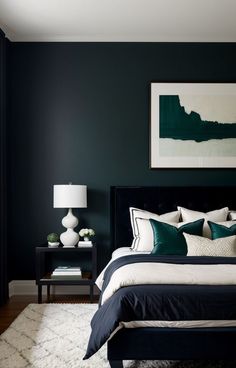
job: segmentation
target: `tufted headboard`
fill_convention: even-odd
[[[132,242],[132,231],[130,223],[129,211],[129,207],[136,207],[160,214],[176,210],[178,205],[191,209],[205,212],[221,208],[227,206],[231,209],[236,209],[236,187],[113,187],[111,189],[111,232],[112,250],[122,246],[130,246]]]

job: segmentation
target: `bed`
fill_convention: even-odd
[[[176,360],[199,359],[235,359],[236,355],[235,351],[236,331],[235,325],[229,326],[180,328],[174,327],[156,327],[124,328],[117,331],[108,342],[108,359],[112,368],[118,367],[122,367],[122,360]],[[230,208],[236,208],[235,187],[220,188],[216,187],[111,187],[111,234],[113,250],[120,247],[131,244],[132,240],[132,231],[130,227],[129,214],[129,207],[136,207],[160,214],[175,210],[178,205],[195,210],[206,212],[213,209],[227,206]],[[230,289],[230,297],[228,302],[235,313],[235,317],[230,310],[232,319],[236,320],[236,303],[235,305],[236,286],[232,285]],[[147,262],[147,255],[143,254],[134,257],[138,259],[137,262]],[[223,297],[227,288],[221,288],[222,293],[215,297]],[[126,259],[133,259],[129,262],[134,263],[133,256],[127,255]],[[171,294],[175,292],[176,288],[171,289],[173,285],[169,285]],[[230,264],[236,264],[236,259],[231,259]],[[119,263],[122,258],[117,257],[116,263]],[[204,262],[210,262],[207,258]],[[179,259],[178,262],[185,262]],[[167,263],[169,259],[167,256]]]

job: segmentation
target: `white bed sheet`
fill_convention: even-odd
[[[122,247],[118,248],[114,251],[113,251],[111,260],[117,259],[117,258],[128,255],[143,254],[148,254],[151,252],[145,252],[135,251],[129,247]]]
[[[180,329],[186,328],[184,329],[191,328],[214,328],[219,327],[217,328],[228,327],[236,327],[236,320],[203,320],[181,321],[155,321],[151,320],[153,321],[138,321],[120,322],[118,327],[113,331],[109,338],[109,340],[121,329],[126,328],[130,329],[135,328],[145,328],[149,327],[164,328],[182,328]]]
[[[108,266],[116,259],[120,257],[132,255],[139,254],[148,254],[151,252],[138,252],[131,249],[131,247],[122,247],[118,248],[114,251],[113,251],[111,259],[107,265],[102,271],[97,278],[96,282],[95,282],[98,288],[101,290],[102,288],[104,273]]]
[[[159,327],[168,328],[203,328],[224,327],[236,327],[236,320],[198,320],[176,321],[156,321],[150,320],[152,321],[136,321],[124,322],[120,322],[121,327],[130,328],[151,327],[156,327],[161,328]]]

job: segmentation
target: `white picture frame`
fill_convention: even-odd
[[[150,112],[150,168],[154,169],[163,168],[232,168],[236,167],[236,136],[234,132],[236,128],[236,83],[165,83],[151,82],[150,103],[151,103]],[[174,129],[175,134],[169,133],[172,132],[171,123],[172,119],[167,117],[171,116],[172,106],[168,101],[177,101],[175,96],[178,96],[179,104],[184,110],[184,117],[181,129],[176,128],[180,126],[178,122]],[[186,139],[186,122],[184,122],[189,120],[195,122],[190,124],[191,128],[190,131],[191,139]],[[198,133],[194,136],[193,130],[196,125],[198,131],[205,132],[206,126],[209,131],[204,139],[204,134],[199,138]],[[230,137],[222,137],[226,134],[230,134]],[[193,115],[197,119],[191,120]],[[181,137],[184,132],[185,138]],[[170,138],[168,134],[173,134]],[[179,119],[173,119],[174,122]],[[204,129],[198,128],[204,126]],[[179,105],[177,110],[180,111]],[[196,113],[195,116],[191,111]]]

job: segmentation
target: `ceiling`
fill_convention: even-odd
[[[126,42],[131,41],[140,42],[236,42],[236,0],[0,0],[0,26],[11,41],[82,41]]]

